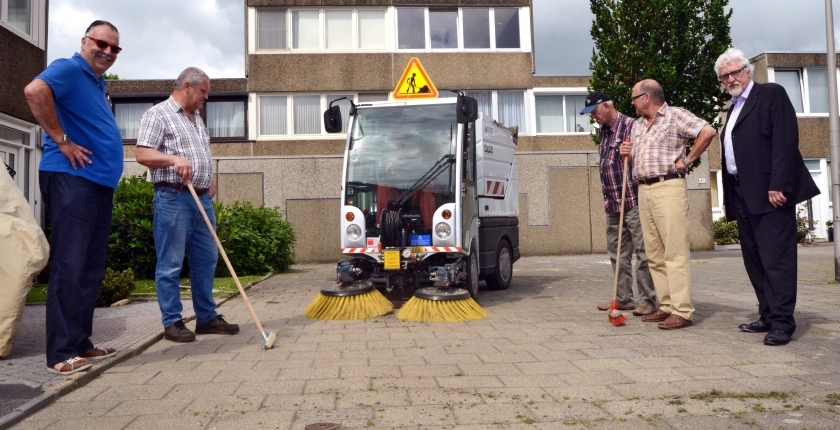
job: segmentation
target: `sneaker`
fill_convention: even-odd
[[[87,351],[81,354],[80,357],[90,360],[96,361],[108,358],[116,354],[116,348],[100,347],[95,346]]]
[[[222,315],[218,315],[206,323],[196,323],[196,334],[237,334],[239,331],[239,326],[236,324],[230,324],[225,321]]]
[[[191,342],[195,340],[195,334],[187,328],[183,320],[180,320],[175,322],[165,329],[164,334],[164,338],[171,341],[176,342]]]
[[[85,358],[76,357],[58,363],[52,366],[47,368],[47,371],[51,373],[63,375],[68,375],[89,369],[93,364]]]

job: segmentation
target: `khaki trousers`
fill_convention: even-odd
[[[666,312],[673,313],[690,320],[695,309],[691,303],[691,282],[689,262],[690,248],[687,232],[688,204],[685,180],[680,178],[649,184],[639,184],[639,203],[640,219],[650,271],[660,304],[660,309]]]

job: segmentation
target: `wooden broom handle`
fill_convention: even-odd
[[[619,229],[618,232],[618,240],[616,254],[616,265],[614,283],[614,295],[613,300],[617,300],[617,288],[621,261],[620,260],[624,216],[625,208],[625,198],[627,179],[629,162],[628,161],[628,157],[624,157],[623,168],[621,197]]]
[[[242,286],[216,233],[214,228],[207,215],[200,200],[193,187],[190,181],[186,183],[203,217],[205,222],[215,241],[216,245],[222,256],[237,286],[252,317],[254,322],[261,333],[265,332],[264,331]]]

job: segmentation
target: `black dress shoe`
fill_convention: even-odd
[[[760,319],[754,322],[741,324],[737,327],[743,332],[755,333],[770,332],[770,325],[766,322]]]
[[[776,346],[784,345],[789,343],[791,339],[791,335],[781,330],[772,330],[765,336],[764,343],[765,345]]]

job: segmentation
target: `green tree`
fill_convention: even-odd
[[[713,69],[714,62],[731,44],[729,20],[732,11],[726,12],[727,0],[590,0],[591,10],[595,17],[591,27],[591,35],[595,43],[590,68],[592,72],[590,89],[604,92],[612,97],[617,110],[631,116],[636,116],[630,102],[632,88],[638,81],[649,78],[658,81],[664,90],[666,102],[674,106],[685,108],[718,129],[721,125],[718,115],[729,98],[719,84]],[[699,160],[691,167],[697,167]]]
[[[119,80],[119,78],[118,74],[114,73],[115,74],[104,73],[103,76],[106,80]]]

